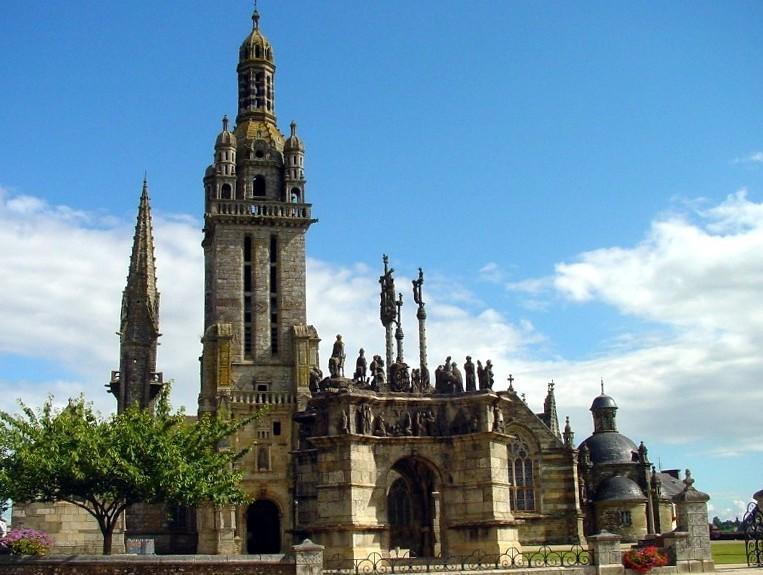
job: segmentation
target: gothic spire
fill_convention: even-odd
[[[161,373],[156,373],[156,351],[159,334],[159,294],[157,290],[152,223],[147,180],[144,176],[126,285],[123,293],[120,326],[120,371],[113,372],[109,387],[117,399],[117,407],[120,412],[133,403],[137,403],[143,408],[151,407],[153,400],[163,386]]]
[[[158,333],[158,294],[157,290],[152,222],[147,177],[144,176],[142,191],[140,199],[127,280],[127,284],[123,297],[123,304],[129,293],[143,299],[151,317],[154,329]],[[124,323],[127,319],[123,314],[121,329],[125,331]]]

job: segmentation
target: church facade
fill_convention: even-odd
[[[653,470],[644,447],[617,433],[614,400],[602,392],[593,403],[594,433],[577,448],[569,424],[559,426],[553,383],[540,413],[534,412],[514,389],[494,391],[491,361],[445,359],[440,366],[429,365],[426,350],[426,307],[422,273],[411,287],[418,318],[419,352],[414,369],[405,361],[394,272],[386,258],[380,280],[380,319],[386,335],[384,355],[362,356],[345,370],[346,355],[341,337],[337,335],[326,378],[321,371],[318,330],[307,323],[305,237],[315,221],[305,180],[305,146],[293,121],[286,137],[277,126],[274,49],[260,28],[260,16],[255,10],[252,29],[240,46],[238,66],[238,111],[233,127],[226,116],[214,145],[213,162],[204,173],[204,328],[198,415],[221,411],[240,418],[265,408],[264,414],[232,440],[238,446],[255,445],[240,463],[251,505],[191,510],[138,507],[127,513],[126,536],[155,536],[159,552],[193,551],[206,554],[279,553],[307,537],[326,547],[326,556],[361,557],[400,549],[418,556],[501,552],[526,545],[584,543],[587,535],[608,529],[631,541],[672,528],[671,476]],[[159,308],[148,190],[144,182],[121,318],[120,365],[107,386],[121,410],[135,402],[148,409],[164,384],[156,366]],[[14,507],[14,521],[56,533],[42,502]],[[66,552],[82,550],[73,539]]]

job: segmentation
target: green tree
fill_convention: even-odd
[[[251,500],[240,487],[241,475],[234,463],[251,448],[234,451],[227,446],[232,435],[259,415],[235,421],[222,414],[191,420],[182,411],[172,412],[169,403],[169,389],[165,389],[154,413],[134,407],[106,418],[100,417],[82,397],[70,401],[65,408],[55,409],[51,398],[37,411],[21,403],[21,414],[0,413],[0,500],[27,501],[65,501],[82,508],[95,518],[103,535],[103,554],[111,554],[113,531],[122,512],[134,503],[162,503],[191,506],[206,502],[216,505],[241,503]]]

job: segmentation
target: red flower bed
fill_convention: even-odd
[[[655,567],[661,567],[667,565],[668,561],[667,556],[654,546],[641,548],[631,549],[623,553],[623,563],[626,568],[631,569],[639,573],[646,573]]]

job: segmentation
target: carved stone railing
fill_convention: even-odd
[[[163,385],[163,372],[150,372],[149,375],[150,379],[149,382],[150,384]],[[118,370],[111,370],[111,378],[110,382],[113,384],[119,383],[121,379],[121,372]]]
[[[297,203],[289,203],[270,201],[215,200],[208,203],[208,214],[213,215],[244,216],[250,216],[266,218],[275,218],[293,220],[311,220],[311,204]]]
[[[295,395],[288,392],[273,392],[251,391],[231,391],[230,396],[231,403],[236,404],[275,405],[291,405],[295,403]]]

